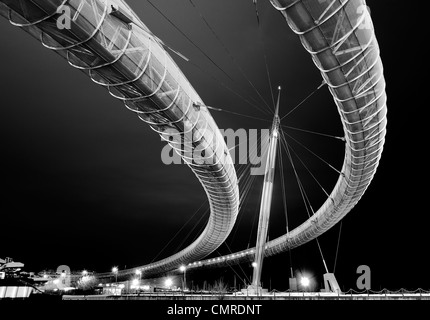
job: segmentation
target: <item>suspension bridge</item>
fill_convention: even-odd
[[[345,147],[343,166],[339,169],[334,168],[338,175],[336,184],[318,209],[312,209],[307,220],[277,238],[267,241],[267,225],[269,219],[273,179],[278,141],[288,150],[283,134],[279,95],[270,134],[258,233],[256,246],[215,258],[205,259],[225,242],[236,223],[242,200],[239,179],[228,148],[209,110],[236,113],[206,105],[168,52],[188,61],[188,58],[167,45],[152,32],[124,0],[0,0],[0,14],[12,24],[33,36],[45,47],[60,55],[73,67],[87,75],[93,82],[107,89],[108,93],[121,102],[174,149],[195,175],[206,192],[210,208],[210,215],[204,230],[191,244],[170,256],[148,264],[118,271],[117,277],[126,277],[140,270],[148,277],[174,270],[184,264],[187,268],[220,267],[248,262],[255,262],[252,288],[259,290],[263,258],[289,251],[316,239],[343,219],[360,200],[374,177],[382,154],[386,131],[387,115],[385,84],[382,63],[371,17],[364,0],[270,0],[274,9],[285,18],[286,24],[297,36],[323,78],[323,82],[316,90],[326,86],[332,95],[344,132],[343,139]],[[218,39],[216,33],[202,14],[202,19]],[[183,145],[191,145],[191,152],[184,152]],[[330,273],[323,258],[326,274]],[[262,23],[257,13],[257,24]]]

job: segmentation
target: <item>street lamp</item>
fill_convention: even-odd
[[[183,264],[182,266],[179,267],[181,268],[179,268],[182,273],[183,271],[184,276],[183,283],[183,292],[185,291],[186,283],[186,268]]]
[[[139,275],[139,279],[134,279],[133,282],[134,287],[135,285],[136,291],[137,292],[138,288],[140,292],[140,285],[142,276],[142,272],[141,269],[136,269],[135,273],[138,277]]]
[[[304,276],[302,278],[301,276],[300,282],[301,286],[305,289],[306,292],[306,288],[309,287],[310,283],[310,279],[308,277]]]
[[[134,288],[136,291],[137,292],[140,286],[140,281],[136,278],[132,280],[132,288],[130,289]]]
[[[251,267],[252,265],[253,270],[251,274],[251,279],[250,277],[251,281],[251,285],[253,283],[252,280],[253,282],[253,277],[254,269],[257,268],[258,265],[257,262],[253,261],[255,262],[252,262]]]
[[[168,278],[165,280],[165,285],[170,289],[173,283],[172,279]]]
[[[139,277],[139,280],[141,280],[142,275],[142,271],[140,269],[136,269],[136,273],[135,271],[136,275],[140,276]]]
[[[112,269],[112,273],[116,274],[115,275],[115,281],[116,279],[115,283],[117,283],[117,279],[118,269],[117,267],[113,267]]]

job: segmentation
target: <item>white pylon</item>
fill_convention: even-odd
[[[266,164],[261,203],[260,208],[256,247],[255,257],[253,265],[254,266],[252,283],[251,288],[258,291],[261,286],[261,275],[263,263],[265,246],[267,237],[271,206],[273,189],[273,183],[274,179],[276,158],[278,141],[280,121],[279,114],[279,108],[281,87],[278,87],[278,98],[273,121],[269,141],[269,146]]]

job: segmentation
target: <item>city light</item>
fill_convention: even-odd
[[[257,263],[255,262],[253,262],[252,265],[253,268],[257,267]]]
[[[165,280],[165,286],[169,288],[170,290],[170,286],[171,287],[173,283],[172,279],[168,278]]]
[[[183,265],[181,265],[179,269],[181,270],[179,271],[182,271],[184,275],[183,276],[182,290],[185,291],[186,287],[186,267]]]
[[[310,279],[307,277],[302,277],[300,280],[301,285],[304,287],[308,287],[310,284]]]
[[[113,267],[112,269],[112,273],[116,274],[115,275],[115,283],[117,283],[118,268],[117,267]]]

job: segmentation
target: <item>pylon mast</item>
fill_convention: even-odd
[[[278,140],[280,122],[279,113],[280,94],[281,88],[278,87],[279,90],[277,103],[271,131],[269,139],[269,147],[267,157],[264,180],[262,195],[262,200],[260,206],[259,220],[256,246],[255,259],[253,264],[254,268],[253,272],[252,287],[257,288],[261,287],[261,275],[262,269],[269,222],[272,198],[276,159]]]

